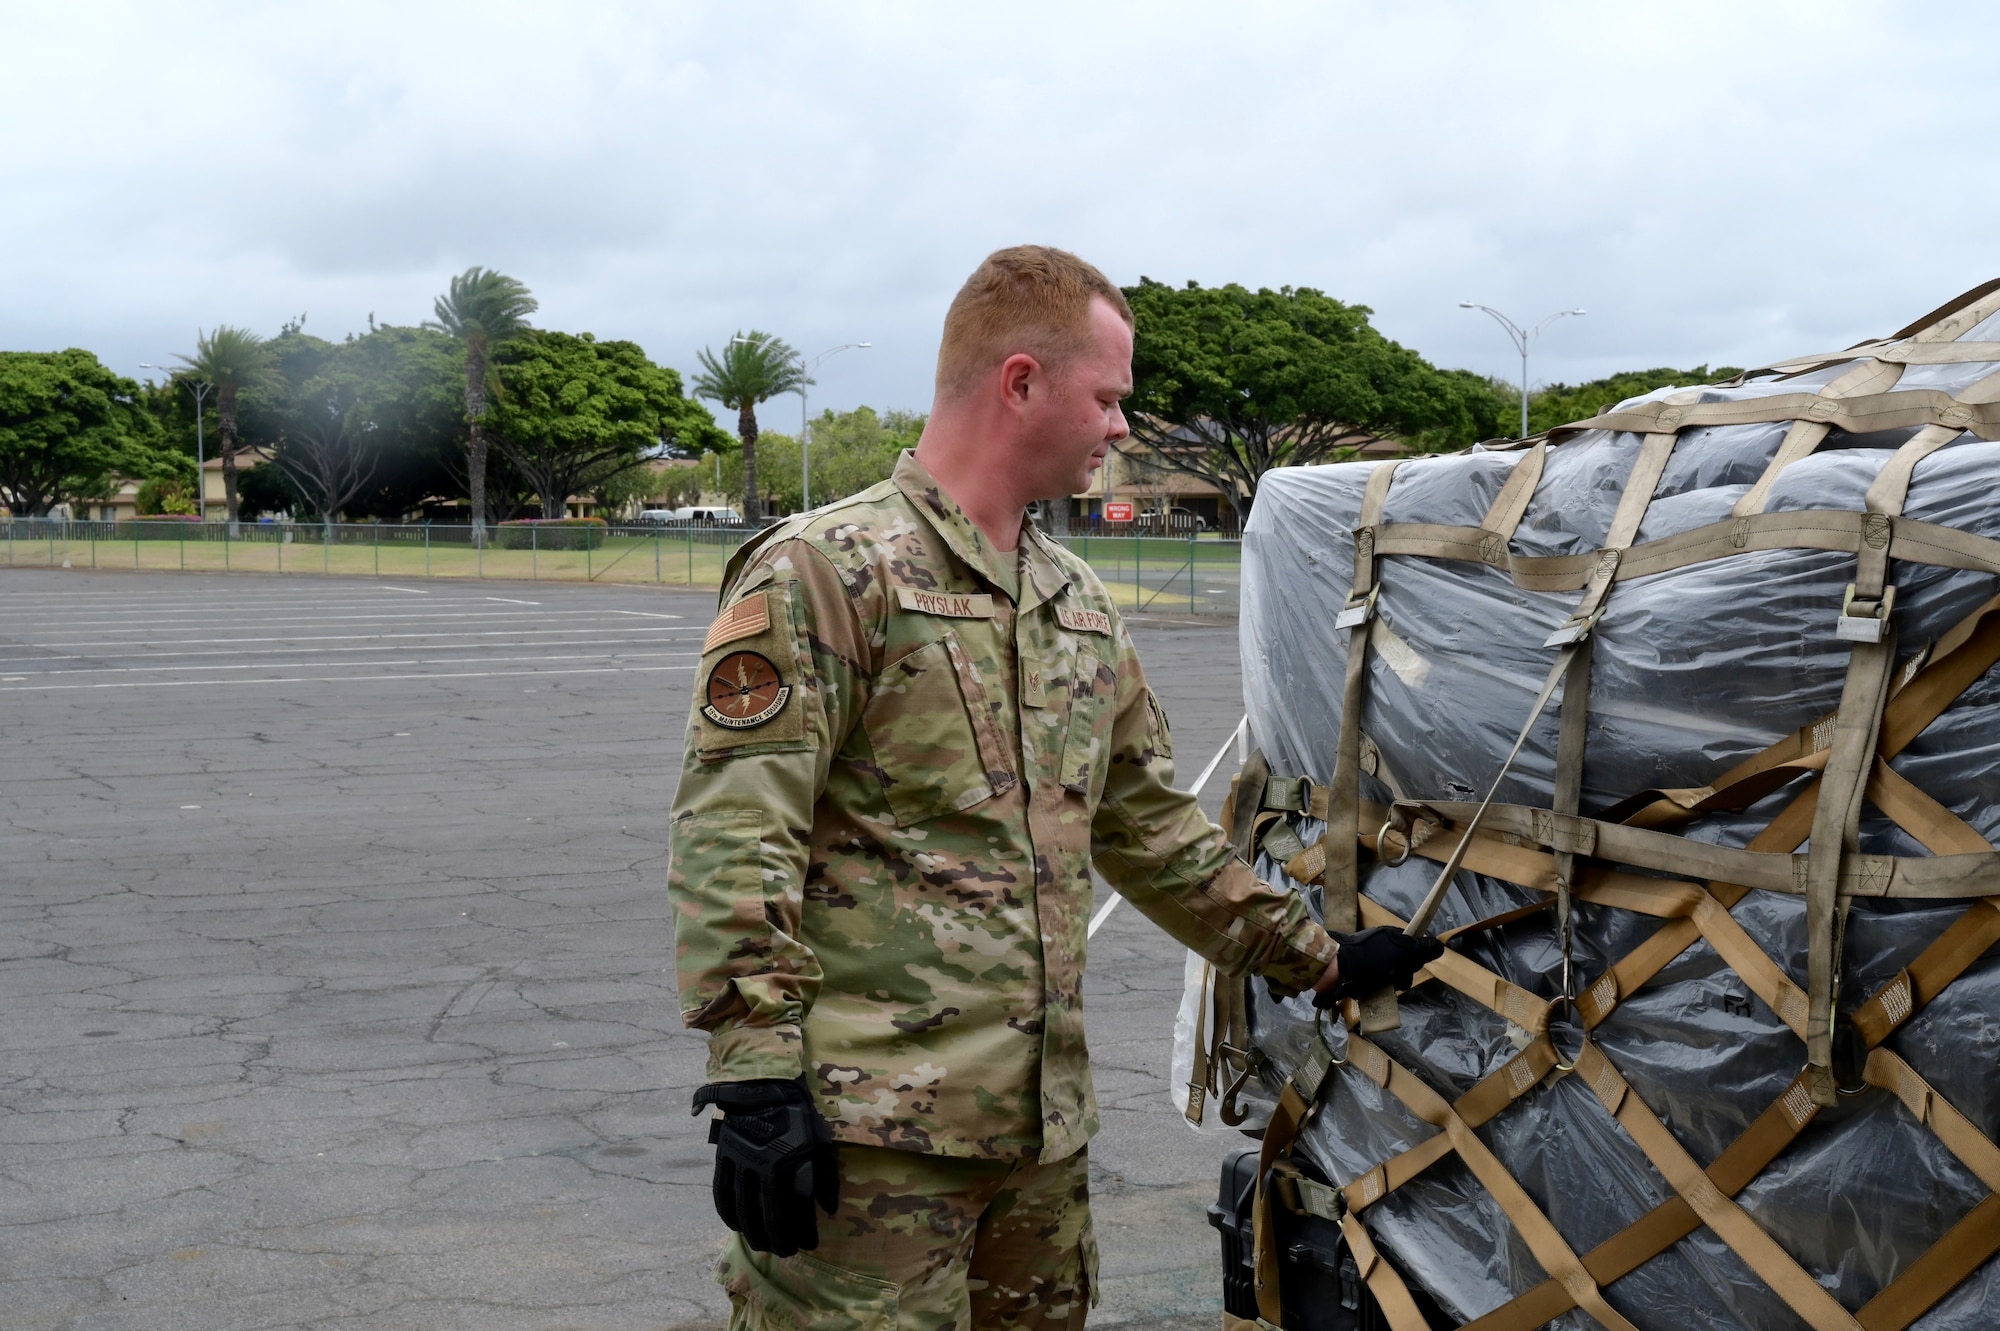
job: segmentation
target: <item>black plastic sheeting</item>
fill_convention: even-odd
[[[1645,788],[1695,786],[1837,707],[1848,651],[1833,632],[1854,557],[1825,551],[1754,552],[1618,584],[1596,633],[1583,804],[1586,814]],[[1527,593],[1484,564],[1384,557],[1363,724],[1408,797],[1471,801],[1485,794],[1556,654],[1543,641],[1567,616],[1579,593]],[[1847,1308],[1859,1309],[1989,1191],[1888,1093],[1870,1089],[1822,1113],[1737,1200]],[[1337,750],[1347,634],[1332,627],[1352,582],[1352,530],[1371,463],[1268,473],[1246,533],[1242,641],[1251,732],[1278,772],[1330,779]],[[1804,1045],[1699,941],[1599,1027],[1594,1039],[1697,1160],[1706,1165],[1788,1086],[1804,1062]],[[1578,1079],[1553,1077],[1479,1132],[1580,1255],[1671,1195],[1670,1188]],[[1404,1272],[1460,1318],[1482,1315],[1545,1277],[1487,1191],[1450,1155],[1364,1213],[1367,1226]],[[1805,1326],[1716,1236],[1703,1228],[1603,1291],[1610,1303],[1643,1329]],[[1981,960],[1891,1037],[1888,1044],[1989,1136],[2000,1132],[2000,952]],[[1513,549],[1540,556],[1594,550],[1601,544],[1642,438],[1597,431],[1552,448]],[[2000,836],[2000,675],[1990,671],[1892,764],[1992,840]],[[1683,431],[1637,537],[1641,543],[1721,520],[1764,470],[1787,428],[1781,423]],[[1378,1038],[1386,1051],[1449,1099],[1462,1094],[1527,1042],[1499,1016],[1434,982],[1404,997],[1401,1028]],[[1298,1151],[1341,1184],[1434,1133],[1356,1069],[1337,1068]],[[1840,1007],[1852,1011],[1967,909],[1961,903],[1857,901],[1848,924]],[[1477,526],[1521,453],[1478,452],[1404,462],[1388,495],[1382,521]],[[2000,538],[2000,446],[1965,436],[1917,466],[1905,516]],[[1766,510],[1863,509],[1863,493],[1910,430],[1833,438],[1779,476]],[[1993,576],[1892,561],[1902,651],[1934,638],[2000,589]],[[1553,996],[1560,966],[1549,913],[1468,939],[1468,955],[1532,993]],[[1578,991],[1662,925],[1653,918],[1579,903],[1574,919]],[[1301,998],[1279,1004],[1254,983],[1253,1025],[1271,1094],[1313,1040],[1312,1010]],[[1806,965],[1803,899],[1754,891],[1733,914],[1801,987]],[[1914,1325],[1930,1331],[1972,1331],[2000,1326],[2000,1263],[1990,1262]],[[1551,803],[1558,708],[1551,704],[1497,795],[1500,802]],[[1540,899],[1507,883],[1461,871],[1432,928],[1440,931]],[[1361,890],[1407,918],[1431,884],[1435,863],[1367,867]],[[1682,831],[1722,845],[1743,846],[1798,790],[1790,785],[1746,813],[1709,815]],[[1911,367],[1898,387],[1961,390],[1996,366]],[[1923,848],[1869,808],[1861,826],[1865,852],[1922,856]],[[1705,400],[1811,390],[1848,367],[1705,393]],[[1556,1020],[1557,1046],[1574,1050],[1577,1031]],[[1386,804],[1388,787],[1364,777],[1364,795]],[[1551,1325],[1593,1327],[1575,1311]],[[1261,872],[1289,883],[1267,857]]]

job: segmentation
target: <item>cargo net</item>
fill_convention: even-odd
[[[1972,292],[1888,339],[1749,372],[1748,381],[1843,367],[1813,391],[1703,401],[1701,389],[1632,405],[1556,433],[1525,451],[1478,528],[1381,522],[1396,462],[1371,473],[1353,534],[1355,577],[1338,625],[1349,645],[1338,754],[1330,784],[1270,774],[1258,758],[1244,771],[1227,812],[1246,850],[1260,850],[1320,897],[1329,928],[1407,924],[1361,876],[1417,860],[1442,865],[1438,890],[1460,869],[1525,890],[1522,904],[1442,934],[1449,939],[1552,917],[1563,969],[1554,997],[1537,995],[1452,946],[1422,974],[1503,1020],[1523,1048],[1452,1099],[1414,1073],[1378,1042],[1401,1022],[1393,994],[1343,1004],[1305,1041],[1266,1040],[1289,1073],[1265,1134],[1257,1207],[1259,1300],[1267,1321],[1280,1320],[1270,1208],[1278,1205],[1338,1222],[1389,1323],[1401,1331],[1427,1326],[1397,1268],[1382,1259],[1365,1223],[1372,1209],[1446,1158],[1455,1157],[1504,1215],[1547,1278],[1465,1325],[1478,1331],[1525,1331],[1579,1310],[1606,1328],[1639,1331],[1604,1292],[1704,1227],[1808,1327],[1894,1331],[1911,1325],[2000,1250],[2000,1146],[1887,1043],[2000,940],[2000,856],[1982,833],[1889,765],[2000,659],[2000,595],[1915,650],[1898,648],[1890,560],[2000,574],[2000,541],[1902,516],[1917,462],[1958,441],[2000,439],[2000,372],[1950,392],[1895,387],[1910,366],[2000,364],[2000,343],[1957,341],[2000,309],[2000,282]],[[1849,652],[1838,708],[1697,788],[1644,790],[1588,818],[1579,814],[1593,630],[1619,583],[1752,550],[1842,551],[1855,559],[1836,627]],[[1406,798],[1362,726],[1380,563],[1389,558],[1480,562],[1531,591],[1581,591],[1572,614],[1545,645],[1559,650],[1534,710],[1560,698],[1553,799],[1548,806]],[[1933,1241],[1859,1308],[1846,1307],[1737,1200],[1823,1113],[1883,1090],[1986,1190],[1984,1198],[1947,1225],[1939,1207],[1880,1218],[1884,1225],[1932,1224]],[[1622,1005],[1702,941],[1802,1044],[1801,1071],[1703,1166],[1593,1036]],[[1529,1105],[1557,1077],[1581,1083],[1657,1173],[1661,1201],[1583,1252],[1573,1247],[1478,1130]],[[1529,558],[1509,551],[1549,451],[1582,430],[1638,432],[1645,438],[1600,551]],[[1633,540],[1676,439],[1687,430],[1755,422],[1780,422],[1786,431],[1762,476],[1724,521],[1640,545]],[[1300,1169],[1290,1148],[1321,1106],[1335,1066],[1363,1076],[1436,1133],[1333,1186]],[[1964,908],[1917,956],[1845,1014],[1839,996],[1843,926],[1856,899]],[[1865,511],[1763,511],[1775,479],[1838,429],[1853,434],[1902,429],[1907,435],[1867,491]],[[1806,984],[1797,984],[1731,911],[1759,890],[1804,898]],[[1571,974],[1573,909],[1647,916],[1663,923],[1594,976]],[[1676,834],[1706,815],[1780,808],[1740,850]],[[1866,804],[1930,854],[1863,854],[1858,830]],[[1697,1309],[1660,1309],[1678,1327]],[[1389,804],[1364,798],[1365,785],[1391,792]],[[1300,834],[1317,822],[1326,830],[1309,846]]]

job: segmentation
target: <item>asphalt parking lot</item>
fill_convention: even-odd
[[[727,1305],[706,1274],[723,1232],[707,1200],[709,1150],[686,1105],[702,1069],[702,1038],[678,1027],[665,892],[666,816],[710,593],[650,588],[13,570],[0,575],[0,1126],[0,1321],[15,1331],[247,1331],[255,1327],[608,1331],[719,1327]],[[1213,1327],[1220,1304],[1215,1237],[1202,1218],[1228,1138],[1195,1137],[1172,1113],[1165,1072],[1182,965],[1179,949],[1128,908],[1094,942],[1087,1001],[1105,1129],[1091,1149],[1106,1298],[1093,1322],[1153,1328]],[[1241,712],[1233,624],[1136,629],[1173,723],[1184,784],[1222,743]]]

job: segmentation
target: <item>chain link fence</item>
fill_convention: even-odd
[[[7,567],[84,568],[381,577],[639,583],[712,587],[718,585],[728,558],[756,529],[702,525],[603,527],[490,526],[485,544],[475,543],[469,525],[241,523],[233,536],[226,523],[151,518],[111,522],[0,518]],[[1240,543],[1216,538],[1078,535],[1059,539],[1092,566],[1121,610],[1134,613],[1231,617],[1238,611]]]

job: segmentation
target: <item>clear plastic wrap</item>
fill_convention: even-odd
[[[1587,814],[1647,788],[1694,787],[1837,707],[1850,651],[1833,629],[1856,564],[1852,553],[1787,549],[1745,553],[1617,584],[1595,636],[1582,807]],[[1384,557],[1362,724],[1405,796],[1438,801],[1477,801],[1495,776],[1555,657],[1544,641],[1576,605],[1576,592],[1523,592],[1505,572],[1474,562]],[[1858,1310],[1990,1192],[1890,1094],[1872,1089],[1823,1112],[1737,1199],[1842,1305]],[[1352,531],[1372,463],[1268,473],[1245,537],[1241,639],[1251,732],[1277,772],[1330,780],[1336,764],[1348,634],[1333,627],[1353,580]],[[1592,1037],[1698,1162],[1707,1165],[1800,1073],[1804,1046],[1704,942],[1697,942],[1617,1009]],[[1479,1134],[1579,1254],[1602,1242],[1673,1192],[1579,1078],[1556,1075],[1494,1118]],[[1463,1319],[1484,1314],[1545,1276],[1488,1192],[1451,1155],[1365,1212],[1367,1226],[1405,1274]],[[1603,1291],[1608,1302],[1646,1331],[1707,1327],[1786,1328],[1805,1324],[1708,1229],[1700,1229]],[[2000,955],[1987,955],[1887,1042],[1989,1137],[2000,1125]],[[1517,554],[1567,555],[1600,547],[1642,440],[1637,434],[1591,431],[1553,447],[1512,545]],[[2000,672],[1988,672],[1895,759],[1891,766],[1990,839],[2000,836]],[[1787,429],[1782,422],[1692,429],[1682,432],[1636,539],[1644,543],[1722,520],[1765,470]],[[1401,1026],[1376,1042],[1449,1100],[1513,1057],[1526,1037],[1493,1012],[1434,982],[1404,997]],[[1434,1132],[1352,1067],[1338,1067],[1296,1150],[1342,1185]],[[1382,522],[1477,526],[1523,453],[1477,451],[1403,463],[1386,498]],[[1847,929],[1841,1007],[1850,1009],[1887,982],[1968,907],[1966,902],[1855,901]],[[2000,446],[1967,435],[1917,465],[1904,510],[1909,518],[2000,538]],[[1777,476],[1766,510],[1863,509],[1863,494],[1910,430],[1834,437]],[[1891,561],[1901,642],[1932,640],[2000,589],[1991,574]],[[1552,996],[1560,959],[1547,914],[1469,937],[1467,955],[1534,994]],[[1753,891],[1733,915],[1796,984],[1806,984],[1805,903],[1799,896]],[[1314,1032],[1306,999],[1277,1002],[1254,983],[1253,1030],[1272,1090],[1297,1066]],[[1662,925],[1652,917],[1579,903],[1574,952],[1581,987]],[[1914,1324],[1928,1331],[1970,1331],[2000,1325],[2000,1265],[1989,1261]],[[1552,800],[1558,719],[1551,705],[1528,739],[1496,799],[1546,808]],[[1539,899],[1525,888],[1461,871],[1432,928],[1442,932]],[[1364,861],[1362,891],[1407,918],[1438,868],[1420,857],[1394,869]],[[1782,807],[1788,789],[1740,813],[1713,813],[1678,831],[1692,838],[1740,848]],[[1847,366],[1700,392],[1701,401],[1816,389]],[[1979,363],[1909,367],[1901,385],[1959,391],[1996,371]],[[1859,832],[1864,853],[1917,856],[1924,848],[1869,806]],[[1363,797],[1387,804],[1389,787],[1364,776]],[[1574,1311],[1552,1325],[1592,1327],[1593,1319]],[[1294,821],[1308,844],[1323,828]],[[1265,857],[1266,877],[1291,882]]]

